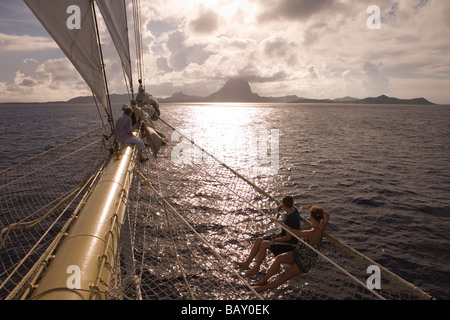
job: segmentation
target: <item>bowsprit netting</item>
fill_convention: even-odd
[[[114,272],[106,294],[109,299],[168,299],[380,299],[430,299],[428,295],[381,267],[381,290],[371,291],[366,286],[367,268],[373,261],[329,235],[324,240],[318,263],[309,273],[293,279],[278,288],[259,295],[249,285],[254,279],[243,276],[233,261],[244,259],[256,237],[269,233],[269,217],[275,212],[276,202],[264,186],[259,187],[244,177],[252,175],[251,168],[245,173],[238,173],[206,153],[201,163],[175,164],[171,157],[172,146],[168,145],[157,157],[152,157],[150,162],[136,166],[131,188],[127,202],[126,220],[121,227],[120,252],[112,263]],[[96,130],[1,173],[0,200],[0,298],[5,299],[26,298],[51,260],[65,234],[70,228],[79,208],[90,193],[102,171],[102,166],[109,153],[101,140],[102,130]],[[174,129],[162,121],[158,121],[158,130],[169,137]],[[273,258],[270,252],[262,269],[264,273]]]
[[[367,267],[376,263],[330,235],[324,240],[319,261],[311,272],[293,279],[277,289],[260,295],[249,289],[248,281],[255,281],[242,276],[233,261],[243,259],[256,237],[269,233],[269,219],[276,206],[275,199],[246,178],[218,160],[192,141],[193,148],[199,148],[194,152],[203,152],[203,161],[199,163],[175,164],[171,157],[171,146],[161,155],[140,168],[133,185],[128,212],[128,225],[124,228],[121,258],[117,266],[116,279],[126,279],[127,285],[115,285],[111,291],[111,296],[133,299],[241,299],[254,298],[277,299],[430,299],[428,295],[380,266],[381,270],[381,290],[372,291],[367,288]],[[161,119],[158,130],[168,136],[174,128]],[[246,176],[252,176],[251,167]],[[308,223],[303,217],[304,226]],[[267,262],[262,269],[269,267]],[[274,258],[269,254],[268,259]]]
[[[29,289],[29,284],[33,282],[33,278],[42,271],[47,261],[73,219],[73,215],[80,201],[91,184],[106,156],[109,152],[103,146],[101,137],[103,128],[98,129],[15,166],[0,173],[0,298],[5,299],[18,299],[25,290]]]

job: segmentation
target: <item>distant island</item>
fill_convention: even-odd
[[[401,99],[384,95],[377,97],[370,97],[362,99],[347,97],[335,99],[311,99],[299,97],[295,95],[291,95],[279,97],[261,97],[257,93],[253,93],[249,84],[245,79],[239,78],[235,78],[227,81],[223,87],[218,91],[206,97],[195,96],[187,95],[182,92],[174,93],[170,98],[158,98],[159,103],[191,103],[224,102],[259,103],[338,103],[371,104],[422,105],[436,105],[424,98],[406,99]],[[110,94],[111,103],[128,103],[128,94]],[[92,103],[92,96],[86,97],[79,97],[68,100],[67,103]]]

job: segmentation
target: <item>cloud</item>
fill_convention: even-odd
[[[65,101],[75,96],[82,95],[90,95],[91,93],[88,87],[78,74],[75,69],[71,64],[67,58],[60,59],[50,59],[41,64],[36,64],[36,61],[28,60],[36,66],[33,73],[26,75],[19,70],[16,71],[13,81],[10,83],[2,82],[0,88],[0,95],[4,96],[7,102],[16,101],[35,102],[60,100]]]
[[[274,37],[263,41],[262,43],[264,52],[265,55],[269,57],[279,57],[283,58],[287,56],[292,51],[297,49],[296,44],[289,40],[281,37]]]
[[[182,70],[189,66],[191,63],[195,63],[201,66],[213,53],[207,50],[206,51],[207,44],[202,44],[186,45],[184,42],[186,38],[184,33],[179,31],[175,31],[169,35],[167,43],[168,55],[170,56],[166,59],[168,63],[168,69],[164,64],[164,69],[168,70],[172,69],[178,71]],[[165,58],[160,57],[158,60],[159,62],[159,68],[162,66],[161,62],[163,62]]]
[[[450,32],[450,2],[446,0],[413,0],[409,1],[379,0],[375,2],[350,0],[190,0],[156,0],[141,3],[145,74],[148,84],[156,95],[172,95],[171,90],[184,91],[188,94],[207,95],[221,87],[229,77],[244,76],[259,94],[278,96],[292,94],[321,98],[350,95],[359,97],[385,93],[402,93],[404,97],[425,96],[426,91],[436,94],[436,88],[448,87],[450,75],[450,44],[447,37]],[[58,95],[56,88],[76,88],[67,91],[74,95],[82,92],[89,93],[75,70],[69,70],[52,40],[48,37],[32,37],[34,30],[25,37],[0,33],[0,57],[4,66],[0,79],[0,91],[27,88],[27,94],[43,92]],[[124,93],[125,89],[117,56],[108,37],[102,37],[110,91]],[[381,9],[382,21],[381,30],[369,30],[365,24],[368,18],[367,7],[376,3]],[[426,97],[435,101],[450,101],[448,90],[440,90],[440,98]],[[134,34],[130,24],[130,37],[133,44]],[[24,22],[30,18],[23,15]],[[21,76],[15,73],[19,68]]]
[[[259,1],[264,8],[263,11],[258,18],[260,22],[264,22],[276,20],[284,20],[282,19],[293,20],[306,21],[313,16],[320,13],[324,10],[328,10],[334,6],[335,0],[274,0],[270,1]]]
[[[26,35],[19,36],[17,35],[11,35],[0,33],[0,50],[4,52],[16,52],[20,51],[23,52],[44,50],[53,49],[58,49],[58,47],[51,39],[44,37],[34,37]]]
[[[363,73],[365,76],[364,82],[363,82],[366,89],[369,94],[379,95],[389,93],[389,80],[380,72],[381,64],[376,65],[366,61],[363,66]]]
[[[327,28],[327,24],[322,22],[320,22],[314,24],[307,29],[305,31],[303,35],[304,40],[303,43],[307,47],[312,45],[320,40],[321,36],[323,36],[329,29]]]
[[[168,61],[166,57],[158,57],[156,61],[156,65],[159,71],[161,71],[165,73],[171,72],[174,70],[168,65]]]
[[[189,27],[194,33],[207,34],[212,33],[218,29],[219,17],[217,13],[211,9],[206,9],[202,8],[198,18],[195,19],[189,22]]]
[[[74,81],[78,81],[81,79],[77,72],[68,59],[64,58],[60,59],[52,59],[48,60],[41,64],[36,68],[36,77],[41,80],[48,79],[52,83],[65,82],[70,83]]]
[[[311,79],[318,79],[318,76],[316,72],[315,73],[315,69],[314,66],[311,66],[307,68],[307,71]]]

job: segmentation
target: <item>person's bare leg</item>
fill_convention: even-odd
[[[267,251],[270,247],[270,242],[265,240],[260,244],[259,250],[257,254],[257,258],[255,264],[252,269],[251,269],[245,273],[248,276],[254,275],[258,275],[259,273],[260,267],[266,256]]]
[[[287,252],[277,256],[265,275],[258,281],[251,286],[259,286],[267,284],[268,280],[280,270],[281,264],[295,264],[295,260],[294,260],[292,252]]]
[[[264,239],[261,237],[259,238],[257,238],[251,250],[247,259],[243,262],[235,262],[238,266],[245,270],[248,269],[250,264],[254,257],[258,254],[261,244],[262,243]]]
[[[301,274],[302,274],[296,263],[294,263],[276,279],[268,283],[260,285],[261,286],[253,286],[253,288],[256,292],[260,293],[266,290],[276,288],[281,285],[288,281],[290,279]]]

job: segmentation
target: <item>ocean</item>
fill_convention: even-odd
[[[328,232],[438,299],[450,298],[450,158],[450,106],[417,106],[333,104],[161,104],[162,116],[167,122],[203,141],[206,148],[237,170],[251,175],[250,179],[273,195],[294,194],[296,206],[320,205],[332,214]],[[72,139],[101,125],[97,111],[94,105],[18,104],[14,105],[0,105],[2,116],[0,127],[0,171]],[[257,152],[256,157],[241,157],[243,150],[250,150]],[[120,116],[120,106],[115,106],[116,117]]]

